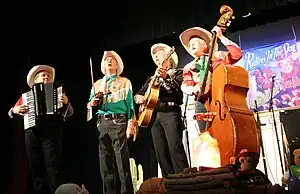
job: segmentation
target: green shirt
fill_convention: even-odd
[[[206,70],[210,67],[208,64],[205,56],[202,56],[198,59],[200,60],[195,61],[195,65],[197,70],[199,71],[199,75],[200,79],[199,82],[202,83],[203,83],[205,75]],[[211,75],[210,70],[208,73],[207,82],[210,83],[211,83]]]
[[[294,165],[293,164],[290,168],[292,176],[294,176],[298,178],[300,181],[300,166]]]

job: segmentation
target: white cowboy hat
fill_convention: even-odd
[[[159,50],[163,50],[167,53],[172,49],[171,47],[165,44],[161,43],[156,43],[158,44],[154,44],[151,48],[151,54],[152,58],[156,65],[159,65],[155,59],[155,55]],[[171,55],[173,62],[173,68],[176,68],[178,64],[178,56],[176,52],[175,52]]]
[[[27,76],[27,83],[30,88],[34,85],[34,80],[36,75],[41,71],[47,71],[49,74],[49,82],[53,82],[55,78],[55,70],[54,68],[47,65],[37,65],[33,67],[29,72]]]
[[[104,63],[105,59],[110,56],[112,56],[117,61],[118,67],[117,71],[117,75],[120,75],[123,71],[124,67],[123,62],[120,56],[114,51],[105,51],[101,62],[101,70],[104,75],[106,74],[105,72]]]
[[[196,36],[202,39],[206,42],[208,47],[207,49],[207,53],[204,54],[208,54],[209,49],[210,49],[212,38],[212,34],[208,31],[202,28],[198,27],[192,27],[194,28],[190,28],[181,33],[179,37],[182,44],[186,50],[191,56],[195,57],[190,51],[188,46],[190,39],[194,36]],[[218,50],[218,45],[216,40],[216,43],[214,47],[214,51]]]

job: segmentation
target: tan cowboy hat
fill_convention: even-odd
[[[123,71],[124,67],[123,62],[120,56],[114,51],[105,51],[101,62],[101,70],[104,75],[106,74],[105,71],[104,66],[104,62],[106,58],[111,56],[116,59],[118,65],[117,74],[120,75]]]
[[[202,39],[207,43],[208,47],[207,51],[209,51],[211,45],[212,38],[212,34],[208,31],[202,28],[198,27],[192,27],[194,28],[190,28],[181,33],[179,37],[182,44],[186,50],[191,56],[195,57],[190,51],[188,45],[191,38],[191,37],[196,36]],[[218,50],[218,46],[217,41],[214,47],[214,51]],[[209,53],[204,53],[207,54]]]
[[[164,50],[167,54],[172,48],[171,47],[165,44],[161,43],[156,43],[158,44],[154,44],[151,48],[151,54],[152,58],[156,65],[159,65],[155,59],[154,55],[160,50]],[[173,62],[173,68],[176,68],[178,64],[178,56],[176,52],[175,52],[171,55]]]
[[[38,72],[39,73],[41,71],[47,71],[49,74],[49,78],[50,82],[53,82],[55,78],[55,70],[54,68],[47,65],[36,65],[38,66],[34,66],[29,72],[27,76],[27,83],[30,88],[34,85],[34,79]]]

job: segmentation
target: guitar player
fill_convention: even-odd
[[[178,57],[175,51],[169,59],[165,60],[165,57],[171,49],[168,45],[159,43],[152,46],[151,49],[151,54],[154,61],[157,66],[156,74],[159,75],[159,81],[156,83],[161,85],[159,91],[159,100],[152,116],[150,125],[152,137],[157,159],[159,163],[162,172],[162,176],[165,177],[169,174],[182,172],[184,168],[189,168],[186,154],[182,142],[182,133],[184,126],[181,117],[181,110],[180,105],[182,104],[183,94],[180,88],[182,81],[182,77],[183,73],[181,69],[176,69],[178,62]],[[148,88],[149,83],[152,77],[149,77],[138,93],[134,97],[135,103],[139,104],[143,104],[145,100],[144,95]]]

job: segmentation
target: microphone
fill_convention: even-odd
[[[272,76],[272,81],[274,81],[274,78],[277,76],[275,75]]]

